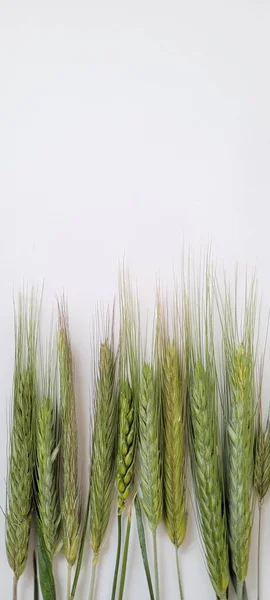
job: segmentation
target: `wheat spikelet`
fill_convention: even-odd
[[[203,541],[210,579],[218,597],[226,598],[226,592],[229,582],[228,549],[226,535],[226,523],[224,513],[224,505],[220,448],[219,442],[218,419],[216,408],[216,388],[215,375],[211,367],[204,368],[201,361],[195,361],[190,393],[190,407],[191,419],[190,432],[192,469],[195,483],[196,502],[198,507],[198,520]]]
[[[165,345],[164,351],[162,376],[163,420],[164,424],[163,438],[163,480],[164,502],[164,516],[166,528],[169,536],[173,544],[178,548],[182,543],[185,537],[187,521],[186,498],[186,451],[185,447],[186,437],[185,417],[186,387],[186,383],[181,375],[180,363],[180,359],[176,344],[177,343],[168,341]]]
[[[60,510],[58,480],[58,464],[59,444],[57,438],[56,407],[53,399],[51,386],[48,385],[47,393],[43,398],[40,403],[37,410],[37,437],[36,435],[37,453],[36,478],[37,484],[37,497],[36,501],[38,516],[42,532],[43,539],[50,559],[51,560],[56,553],[59,547],[59,534],[61,517]]]
[[[154,532],[161,520],[163,507],[162,494],[162,489],[160,437],[160,409],[158,405],[156,386],[156,381],[153,367],[149,364],[145,362],[143,365],[139,401],[139,441],[140,463],[140,483],[142,494],[142,504],[149,523],[150,529]]]
[[[36,398],[36,379],[35,364],[37,337],[37,310],[36,299],[33,294],[30,300],[26,297],[20,297],[19,302],[18,320],[15,316],[15,361],[13,395],[12,426],[10,441],[10,448],[7,493],[6,526],[6,550],[9,563],[14,573],[14,596],[16,593],[16,582],[24,570],[27,558],[30,531],[32,507],[34,452],[34,434],[33,427],[34,409]]]
[[[60,376],[61,432],[62,470],[62,487],[61,510],[63,533],[63,544],[65,557],[70,567],[74,564],[77,557],[80,539],[80,504],[78,486],[77,457],[77,434],[76,417],[72,354],[68,326],[67,308],[63,304],[59,309],[58,352]]]
[[[130,492],[133,478],[135,462],[135,415],[132,398],[132,391],[130,386],[128,380],[124,380],[121,387],[119,405],[119,426],[118,443],[117,462],[116,481],[118,497],[118,514],[122,514],[125,504]]]
[[[270,423],[268,418],[264,431],[261,425],[256,433],[255,448],[255,458],[254,481],[254,485],[258,498],[259,503],[262,504],[265,497],[269,489],[270,485]]]
[[[110,342],[107,338],[100,346],[98,372],[96,384],[96,391],[95,408],[90,481],[90,541],[94,554],[94,562],[96,563],[98,559],[102,543],[104,539],[110,516],[113,489],[114,479],[114,467],[117,431],[117,397],[115,391],[115,361],[113,349]]]

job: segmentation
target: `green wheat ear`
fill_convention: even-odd
[[[74,386],[73,362],[69,330],[68,325],[68,317],[67,308],[63,302],[59,309],[58,346],[58,353],[60,380],[61,435],[62,477],[61,515],[62,521],[64,554],[68,564],[67,583],[67,598],[69,598],[71,589],[71,570],[77,558],[79,549],[81,531],[80,524],[80,500],[78,482],[78,456],[77,437],[76,408]]]
[[[96,385],[96,394],[94,416],[94,426],[92,446],[91,473],[90,471],[90,541],[94,554],[94,562],[97,562],[108,525],[110,516],[114,483],[115,467],[115,458],[117,427],[117,397],[115,387],[115,360],[113,348],[110,341],[107,338],[100,347],[98,370]]]
[[[182,543],[185,537],[187,522],[186,493],[186,425],[185,421],[186,413],[186,382],[181,374],[180,361],[180,356],[175,341],[165,343],[162,376],[163,422],[164,423],[163,440],[163,454],[164,458],[163,467],[164,505],[164,516],[166,528],[169,536],[173,544],[178,548]]]
[[[46,368],[47,372],[43,378],[42,387],[42,398],[38,404],[37,411],[36,456],[36,490],[37,494],[36,501],[38,517],[45,545],[51,562],[60,547],[60,529],[61,517],[59,495],[59,441],[57,417],[54,358],[52,352],[50,352],[47,361]]]
[[[133,480],[135,461],[135,415],[132,397],[132,391],[128,381],[126,379],[122,384],[120,393],[119,428],[117,463],[117,472],[116,479],[118,498],[117,496],[118,506],[118,514],[122,514],[126,501],[129,495]]]
[[[139,402],[139,438],[140,448],[140,485],[142,493],[142,505],[152,531],[155,531],[161,521],[163,509],[162,476],[160,438],[160,410],[158,404],[156,386],[156,379],[153,368],[150,364],[145,362],[143,365],[141,383]]]
[[[253,283],[250,290],[246,290],[246,300],[242,326],[241,329],[237,315],[237,292],[234,302],[227,289],[222,319],[225,361],[226,388],[225,393],[225,412],[226,488],[229,540],[232,569],[236,577],[238,598],[242,598],[243,588],[248,569],[254,503],[252,494],[254,471],[254,457],[253,453],[254,445],[255,386],[254,381],[255,360],[254,351],[254,334],[256,307],[256,291]]]
[[[15,315],[15,361],[13,391],[12,424],[10,439],[9,462],[7,490],[6,527],[6,550],[9,563],[14,573],[14,599],[17,592],[17,582],[25,568],[28,552],[32,509],[33,491],[34,445],[34,427],[33,423],[36,398],[36,355],[38,324],[38,304],[37,297],[32,293],[31,298],[20,296],[19,301],[18,315]]]
[[[188,310],[187,322],[190,339],[190,378],[189,401],[189,431],[191,466],[194,484],[199,531],[203,542],[203,547],[209,576],[213,587],[219,599],[226,599],[229,582],[229,559],[226,521],[225,512],[225,501],[222,458],[219,425],[218,402],[218,383],[215,360],[213,337],[213,308],[212,289],[209,276],[209,266],[207,262],[206,267],[205,278],[199,285]]]
[[[255,462],[254,471],[254,486],[257,497],[259,518],[258,519],[257,561],[257,599],[260,600],[261,572],[261,537],[262,515],[262,511],[264,500],[269,490],[270,484],[270,424],[269,409],[266,423],[263,427],[262,418],[262,385],[264,361],[264,357],[263,357],[259,382],[258,416],[255,437],[254,458]]]

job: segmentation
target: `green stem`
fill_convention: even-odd
[[[127,563],[129,544],[131,525],[131,508],[128,515],[127,529],[126,530],[125,543],[124,548],[122,565],[121,572],[120,586],[119,593],[119,600],[122,600],[124,591],[125,578],[126,574]]]
[[[150,599],[155,600],[153,588],[150,571],[148,557],[147,552],[145,535],[143,521],[142,513],[139,499],[137,494],[135,500],[135,506],[137,526],[138,535],[141,551],[142,558],[144,566],[149,591]]]
[[[68,563],[67,570],[67,600],[71,599],[70,598],[71,592],[71,581],[72,567],[73,566]]]
[[[33,556],[33,562],[34,580],[34,600],[39,600],[39,596],[38,577],[37,568],[36,555],[35,551],[34,549]]]
[[[154,564],[155,582],[155,586],[156,600],[160,600],[159,582],[158,565],[158,561],[157,544],[157,540],[156,529],[152,532],[153,534],[153,540],[154,560]]]
[[[177,569],[178,581],[179,587],[180,599],[182,600],[184,599],[183,588],[182,584],[180,568],[179,559],[179,549],[176,545],[175,547],[176,563]]]
[[[81,568],[83,553],[86,535],[89,515],[90,507],[90,494],[88,494],[88,498],[85,516],[84,524],[82,532],[81,540],[79,549],[78,556],[74,578],[72,588],[70,600],[74,600],[76,592],[79,577]]]
[[[17,578],[14,573],[13,584],[13,600],[17,600],[17,596],[18,580]]]
[[[92,569],[90,587],[89,596],[89,600],[93,600],[94,596],[94,591],[96,574],[98,557],[94,557],[94,559],[92,565]]]
[[[242,581],[238,581],[237,579],[237,600],[243,600],[243,588],[244,582]]]
[[[257,562],[257,600],[261,599],[260,598],[260,572],[261,552],[261,527],[262,509],[262,505],[260,501],[258,507],[259,511],[258,532],[258,541]]]
[[[225,592],[223,593],[219,596],[218,597],[217,596],[218,600],[227,600],[227,593]]]
[[[118,538],[117,551],[115,567],[112,591],[111,600],[115,599],[117,583],[119,567],[121,550],[121,531],[122,515],[118,513]]]

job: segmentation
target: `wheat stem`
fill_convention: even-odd
[[[128,515],[128,519],[126,533],[124,549],[123,555],[123,559],[121,573],[120,585],[119,594],[119,600],[122,600],[123,598],[125,579],[126,573],[127,563],[129,544],[131,525],[131,510]]]
[[[17,600],[17,593],[18,583],[18,579],[14,573],[13,582],[13,600]]]
[[[68,563],[67,566],[67,600],[71,599],[70,598],[71,592],[71,581],[72,569],[72,565]]]
[[[244,582],[242,581],[238,581],[237,579],[237,589],[236,587],[237,595],[237,600],[243,600],[243,588]]]
[[[111,600],[115,599],[117,583],[119,568],[121,549],[121,534],[122,526],[121,528],[122,522],[122,515],[118,513],[118,539],[117,550],[115,567],[112,592],[111,599]]]
[[[183,600],[184,598],[182,582],[181,575],[179,557],[179,549],[176,545],[175,548],[176,563],[178,580],[179,587],[180,599]]]
[[[259,502],[258,509],[259,509],[258,530],[258,540],[257,561],[257,600],[261,599],[260,598],[260,572],[261,552],[261,530],[262,510],[262,506],[261,502]]]
[[[154,564],[155,584],[155,594],[156,600],[160,600],[159,580],[158,567],[158,558],[157,545],[157,541],[156,528],[152,533],[153,537],[153,541],[154,559]]]
[[[98,562],[96,558],[94,558],[92,565],[92,569],[90,585],[89,600],[93,600],[94,596],[94,591],[96,575],[97,566],[97,562]]]

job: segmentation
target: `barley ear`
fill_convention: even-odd
[[[78,484],[77,447],[77,433],[75,400],[74,383],[73,364],[69,330],[67,309],[63,301],[59,309],[58,348],[60,379],[61,432],[62,472],[62,487],[61,510],[63,533],[63,543],[65,558],[71,567],[75,562],[77,557],[80,539],[80,504]]]
[[[10,436],[9,463],[7,483],[6,532],[6,550],[9,564],[14,573],[14,583],[18,580],[25,568],[28,551],[32,509],[33,486],[34,448],[34,428],[33,423],[36,398],[36,355],[38,324],[38,305],[37,298],[33,292],[31,298],[20,296],[19,301],[18,313],[15,317],[15,360],[13,390],[12,423]]]

